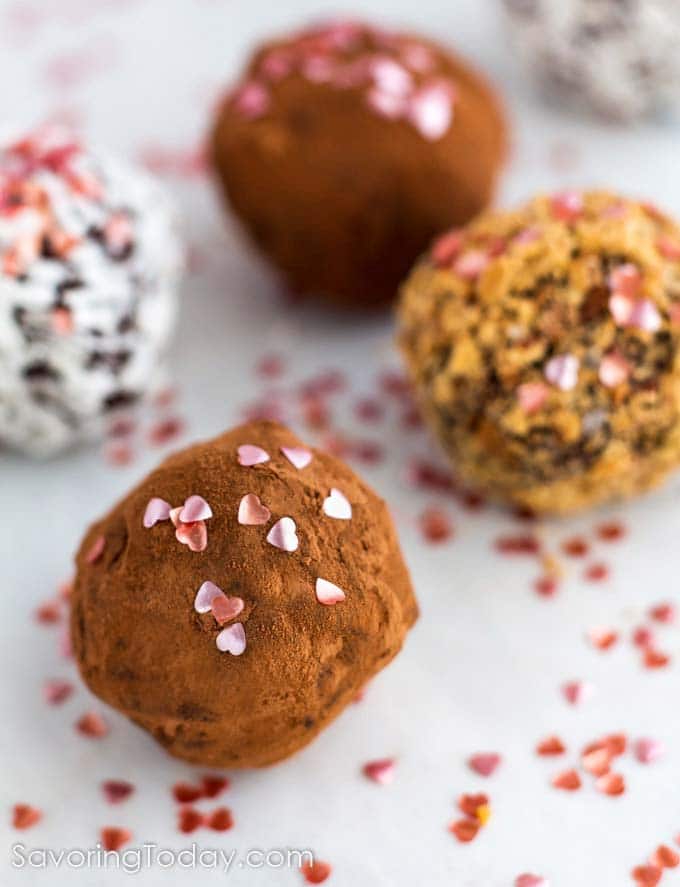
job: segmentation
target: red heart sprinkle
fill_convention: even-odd
[[[203,796],[207,798],[215,798],[223,791],[229,788],[230,782],[228,778],[215,775],[206,775],[202,777],[201,783]]]
[[[181,782],[174,785],[172,789],[172,793],[174,798],[177,802],[182,804],[191,803],[203,797],[203,792],[202,788],[188,783]]]
[[[315,860],[311,863],[307,863],[302,866],[300,870],[306,882],[312,884],[319,884],[325,882],[331,873],[332,869],[329,863],[319,860]]]
[[[581,780],[577,771],[573,769],[567,769],[569,770],[562,771],[555,775],[552,780],[552,785],[556,788],[563,790],[572,791],[578,790],[581,786]]]
[[[537,745],[536,750],[537,754],[543,756],[554,756],[563,754],[567,749],[559,737],[555,736],[550,736],[543,740]]]
[[[204,824],[204,816],[194,808],[190,807],[186,807],[179,810],[178,815],[178,829],[183,833],[190,834]]]
[[[88,712],[81,717],[75,724],[77,730],[82,734],[91,738],[100,738],[106,735],[109,731],[109,727],[103,718],[97,712]]]
[[[133,834],[128,829],[117,827],[103,827],[100,832],[102,847],[108,851],[117,851],[131,840]]]
[[[225,831],[233,828],[234,822],[231,811],[225,807],[218,807],[207,818],[206,825],[210,828],[216,831]]]
[[[454,821],[449,827],[449,831],[462,843],[467,843],[473,840],[479,832],[481,826],[478,820],[467,818]]]
[[[13,817],[12,822],[15,829],[27,829],[31,827],[41,820],[42,816],[42,812],[38,809],[27,804],[20,803],[13,806]]]
[[[107,780],[102,783],[102,790],[105,797],[108,802],[114,804],[119,803],[127,799],[134,791],[134,787],[131,783],[121,780]]]

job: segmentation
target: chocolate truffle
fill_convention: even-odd
[[[404,284],[400,312],[400,344],[428,420],[460,475],[491,495],[539,511],[564,512],[642,491],[658,483],[680,460],[680,371],[678,349],[680,313],[680,229],[653,207],[603,192],[569,192],[535,199],[517,211],[485,213],[464,230],[455,230],[438,239]]]
[[[439,231],[466,222],[489,202],[505,149],[505,126],[498,100],[482,77],[449,51],[416,35],[391,33],[351,21],[308,29],[265,45],[254,54],[239,83],[221,107],[212,137],[212,159],[227,199],[261,250],[269,257],[294,291],[354,306],[372,306],[393,299],[408,268]]]
[[[522,0],[504,0],[517,57],[525,63],[532,77],[549,96],[589,109],[604,117],[624,121],[677,105],[680,94],[680,5],[666,0]]]
[[[69,132],[59,127],[47,126],[0,146],[0,442],[35,455],[46,455],[103,434],[115,410],[139,402],[146,394],[166,383],[163,357],[175,319],[177,279],[182,260],[172,208],[163,192],[147,176],[106,155],[88,150]]]
[[[351,702],[366,682],[395,656],[418,613],[410,582],[386,504],[344,464],[330,455],[304,446],[290,431],[276,423],[261,421],[239,427],[211,441],[195,445],[168,458],[86,534],[79,553],[72,608],[72,644],[83,676],[92,691],[151,733],[171,754],[204,766],[251,767],[274,763],[304,746]]]

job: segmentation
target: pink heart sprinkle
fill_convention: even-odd
[[[404,97],[383,91],[377,88],[373,88],[367,93],[366,100],[369,107],[379,115],[389,120],[396,120],[403,116],[407,107],[407,101]]]
[[[178,541],[188,546],[191,551],[197,552],[204,551],[207,547],[207,529],[203,520],[191,523],[180,523],[177,528],[175,534]]]
[[[387,56],[377,56],[370,60],[369,70],[375,84],[381,92],[401,97],[409,94],[413,87],[413,79],[410,73],[401,65]]]
[[[487,252],[479,249],[473,249],[462,254],[455,263],[454,270],[459,276],[472,281],[476,280],[489,264],[490,258]]]
[[[573,191],[567,191],[556,194],[552,197],[550,205],[553,217],[561,221],[568,222],[574,221],[582,214],[584,207],[583,198],[580,193]]]
[[[613,293],[608,302],[608,307],[616,325],[622,327],[629,325],[635,306],[635,302],[628,296],[618,293]]]
[[[680,259],[680,243],[667,235],[661,235],[657,241],[657,248],[663,257],[672,260]]]
[[[185,502],[183,507],[179,514],[179,520],[184,523],[191,523],[208,519],[212,517],[213,513],[208,503],[200,495],[191,495]]]
[[[455,229],[438,238],[434,243],[431,252],[432,258],[435,264],[439,267],[444,267],[450,265],[458,256],[462,248],[464,241],[464,234],[460,229]]]
[[[492,775],[501,763],[501,756],[496,753],[478,753],[471,756],[468,761],[468,764],[473,771],[484,777],[488,777]]]
[[[573,681],[565,684],[562,689],[565,697],[568,702],[573,705],[577,705],[591,697],[594,693],[594,689],[592,685],[586,682],[580,681]]]
[[[217,635],[216,642],[217,649],[223,652],[228,652],[235,656],[241,655],[246,650],[246,639],[244,627],[241,623],[236,623],[225,628]]]
[[[606,387],[613,388],[627,381],[632,369],[630,365],[623,356],[616,352],[612,352],[602,358],[598,371],[598,376],[601,383]]]
[[[371,780],[381,785],[386,785],[392,783],[394,779],[396,768],[396,763],[394,759],[389,758],[368,762],[362,768],[365,776]]]
[[[271,517],[271,513],[269,509],[263,505],[257,495],[250,493],[243,496],[240,502],[238,512],[238,523],[242,525],[249,526],[263,525],[267,523]]]
[[[639,738],[634,745],[634,752],[635,756],[640,763],[648,764],[653,762],[663,755],[664,751],[664,746],[660,741],[650,738]]]
[[[528,382],[520,385],[517,390],[518,401],[522,410],[528,415],[532,414],[540,410],[549,396],[549,389],[543,382]]]
[[[301,447],[281,447],[281,451],[291,464],[298,469],[302,469],[309,465],[312,460],[312,453],[308,449]]]
[[[197,613],[204,614],[211,612],[213,601],[219,597],[226,597],[221,589],[215,584],[210,581],[204,581],[200,587],[196,595],[194,602],[194,608]]]
[[[549,360],[545,367],[544,372],[546,379],[561,390],[566,391],[573,389],[577,385],[580,362],[576,357],[570,354],[566,354],[557,356]]]
[[[228,597],[224,595],[219,595],[213,599],[211,608],[212,614],[218,623],[222,625],[238,616],[244,610],[244,601],[239,597]]]
[[[635,298],[638,294],[642,285],[642,276],[640,271],[637,266],[632,263],[625,263],[613,269],[609,276],[608,283],[612,292],[630,298]]]
[[[453,89],[446,83],[435,83],[424,87],[414,94],[410,101],[408,112],[408,119],[426,140],[436,141],[442,137],[450,127],[453,117]]]
[[[268,462],[270,458],[269,454],[261,448],[255,445],[246,444],[238,447],[238,460],[239,464],[245,467],[251,467],[259,464]]]
[[[323,501],[323,512],[328,516],[335,519],[348,520],[352,518],[352,507],[350,503],[343,493],[336,488],[331,488],[330,495]]]
[[[630,325],[651,333],[658,331],[662,324],[662,319],[655,305],[649,299],[641,299],[635,303],[632,314],[630,318]]]
[[[517,876],[514,883],[515,887],[549,887],[549,881],[544,877],[530,873],[524,873]]]
[[[44,698],[47,703],[53,705],[58,705],[63,703],[72,695],[74,688],[73,684],[64,680],[55,679],[47,682],[44,688]]]
[[[266,538],[269,543],[273,546],[288,552],[293,552],[297,550],[299,542],[296,532],[296,525],[293,519],[289,517],[283,517],[272,526]]]
[[[315,591],[317,599],[321,604],[328,605],[333,605],[345,600],[345,593],[338,586],[327,580],[322,578],[317,578]]]
[[[254,81],[251,81],[243,85],[233,97],[233,106],[237,112],[247,119],[253,120],[265,114],[269,107],[270,99],[268,91],[260,84]]]
[[[85,563],[91,565],[97,562],[103,553],[105,546],[105,537],[100,534],[95,540],[85,555]]]
[[[161,498],[153,497],[149,501],[146,507],[143,519],[143,527],[148,528],[153,527],[157,522],[169,519],[171,510],[171,505]]]

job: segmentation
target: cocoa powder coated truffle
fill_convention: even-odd
[[[484,214],[466,229],[453,231],[437,240],[403,287],[400,309],[400,343],[428,420],[460,475],[492,495],[540,511],[566,511],[638,492],[653,486],[680,462],[680,370],[677,351],[680,328],[680,229],[655,208],[604,192],[571,192],[535,199],[517,211]]]
[[[393,299],[412,262],[438,232],[452,225],[466,222],[489,202],[505,148],[505,126],[496,96],[477,73],[443,47],[411,34],[394,34],[351,21],[309,29],[261,47],[249,62],[241,80],[220,109],[212,137],[212,159],[227,199],[254,239],[294,290],[348,304],[367,306]]]
[[[73,646],[83,677],[94,693],[149,731],[171,754],[206,766],[245,767],[271,764],[302,748],[352,700],[365,683],[397,653],[418,611],[387,507],[347,466],[327,454],[305,447],[290,431],[272,422],[255,422],[171,456],[88,532],[78,555],[72,611]]]

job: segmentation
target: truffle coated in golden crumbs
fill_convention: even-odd
[[[450,226],[463,224],[489,203],[506,150],[506,126],[497,96],[478,73],[443,47],[412,34],[393,33],[356,22],[339,22],[312,28],[266,44],[254,53],[239,83],[219,110],[211,141],[212,162],[228,202],[263,253],[267,255],[293,290],[346,305],[370,307],[393,300],[409,267],[436,234]]]
[[[680,462],[680,368],[677,360],[680,329],[680,229],[654,207],[602,191],[570,192],[536,198],[517,211],[484,213],[466,228],[443,235],[421,259],[402,288],[399,315],[399,342],[427,418],[460,475],[493,497],[514,502],[538,512],[565,512],[641,492],[655,485]]]
[[[172,754],[196,764],[239,768],[271,764],[303,747],[353,700],[366,682],[396,655],[418,610],[386,504],[344,464],[328,454],[305,447],[290,431],[273,422],[254,422],[169,457],[87,532],[77,558],[77,573],[72,600],[73,650],[84,679],[94,693],[151,733]]]

